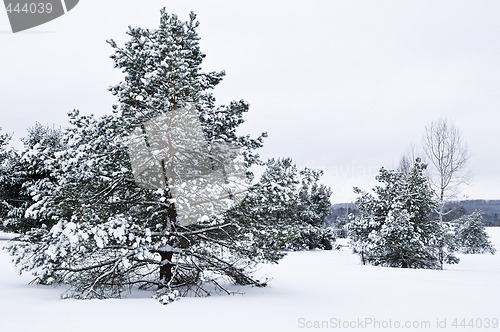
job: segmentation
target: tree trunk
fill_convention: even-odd
[[[173,276],[172,271],[173,264],[171,264],[173,256],[173,252],[164,251],[160,252],[159,251],[161,258],[162,262],[167,261],[170,263],[165,263],[160,266],[160,280],[165,283],[169,283],[172,279]]]
[[[443,222],[444,208],[445,201],[444,200],[444,192],[443,183],[441,184],[440,195],[440,201],[439,218],[441,224]]]
[[[174,252],[172,251],[159,251],[162,263],[160,266],[160,281],[167,284],[172,280],[173,276],[172,269],[174,265],[172,261]],[[175,224],[177,215],[175,204],[171,203],[165,212],[165,216],[163,222],[166,229],[170,231]],[[165,185],[168,189],[168,179],[166,169],[165,161],[163,159],[161,162],[163,176],[164,176]],[[167,199],[173,199],[172,195],[170,191],[168,191]]]
[[[401,267],[404,268],[408,268],[408,263],[404,255],[404,254],[400,256],[401,262]]]

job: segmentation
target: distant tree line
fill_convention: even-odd
[[[480,210],[483,216],[483,224],[488,227],[500,227],[500,200],[466,200],[462,201],[453,201],[445,203],[445,212],[446,214],[444,220],[447,221],[451,221],[462,217],[466,215],[470,215],[473,211]]]
[[[445,203],[445,214],[444,221],[452,221],[471,214],[475,211],[481,211],[483,216],[482,221],[483,225],[487,227],[500,227],[500,200],[464,200],[462,201],[453,201]],[[359,210],[354,203],[337,203],[332,205],[325,221],[327,225],[331,226],[339,237],[345,237],[346,233],[342,228],[348,223],[348,216],[351,214],[355,216],[359,214]],[[434,212],[433,217],[437,218],[438,214]]]

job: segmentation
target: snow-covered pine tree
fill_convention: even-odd
[[[301,183],[298,195],[298,201],[297,205],[298,211],[298,220],[303,226],[300,239],[295,243],[306,249],[313,249],[317,248],[331,250],[335,241],[335,235],[332,228],[326,227],[325,222],[326,218],[330,212],[331,204],[330,199],[331,193],[331,189],[324,185],[319,183],[320,178],[324,171],[305,168],[300,173]]]
[[[9,143],[11,139],[11,136],[7,134],[0,134],[0,165],[4,165],[2,164],[7,160],[8,154],[8,150],[7,148]],[[0,132],[2,130],[1,126],[0,128]]]
[[[329,200],[331,193],[329,188],[318,183],[323,172],[306,168],[300,171],[290,158],[270,159],[266,164],[266,168],[258,183],[251,187],[247,196],[240,206],[231,212],[232,218],[241,222],[252,224],[262,236],[258,239],[260,247],[276,247],[283,250],[305,250],[317,248],[326,249],[332,249],[332,244],[335,239],[333,231],[324,225],[324,221],[331,205]],[[269,222],[275,227],[268,227]]]
[[[0,137],[0,230],[4,227],[4,222],[9,211],[11,207],[10,196],[11,187],[10,182],[9,175],[11,168],[11,157],[9,152],[7,148],[10,140],[11,139],[10,135],[5,134],[1,134]]]
[[[409,173],[404,173],[392,170],[381,169],[376,179],[382,184],[374,187],[374,194],[367,193],[355,188],[355,192],[361,195],[357,200],[356,204],[360,212],[358,216],[353,216],[349,226],[349,232],[354,251],[360,255],[363,263],[395,267],[412,268],[441,268],[440,261],[440,253],[441,239],[444,235],[439,223],[430,219],[431,213],[436,203],[433,199],[433,193],[424,174],[425,165],[418,158]],[[458,261],[451,250],[443,259],[451,264]]]
[[[96,298],[118,297],[132,287],[159,288],[161,301],[170,302],[172,289],[187,294],[207,295],[213,287],[223,291],[223,282],[228,281],[240,284],[263,285],[251,276],[251,269],[260,261],[275,262],[283,256],[278,245],[259,246],[281,224],[275,224],[276,219],[264,214],[243,220],[236,218],[233,212],[245,208],[245,203],[226,213],[212,214],[198,223],[186,225],[179,222],[175,200],[168,186],[153,190],[139,184],[134,175],[128,150],[129,138],[137,129],[142,130],[159,116],[171,114],[189,106],[195,107],[209,151],[218,151],[224,145],[238,148],[244,160],[243,165],[249,177],[248,167],[260,161],[254,149],[261,148],[264,134],[255,139],[237,135],[236,131],[249,107],[245,101],[232,102],[227,106],[216,107],[211,90],[222,80],[223,73],[203,73],[200,68],[204,55],[199,48],[196,30],[198,23],[193,13],[186,23],[162,10],[159,30],[129,28],[130,39],[123,48],[110,41],[115,51],[113,58],[117,67],[125,73],[125,80],[111,89],[120,102],[112,114],[99,118],[81,115],[76,111],[70,113],[70,127],[65,131],[61,140],[64,149],[40,151],[38,146],[31,147],[23,153],[23,158],[29,164],[44,160],[54,181],[39,180],[30,186],[30,194],[35,202],[28,210],[27,215],[49,221],[46,226],[28,232],[10,247],[20,271],[31,271],[41,283],[66,283],[72,286],[67,296],[79,298]],[[181,159],[189,166],[200,160]]]
[[[459,224],[457,232],[458,240],[460,244],[460,249],[463,253],[470,254],[480,254],[489,253],[494,254],[496,250],[489,240],[489,236],[486,231],[483,222],[482,211],[475,210],[472,214],[461,217],[457,221]]]
[[[33,228],[40,228],[43,224],[50,225],[50,221],[42,217],[32,218],[27,215],[27,209],[35,203],[34,195],[29,195],[35,184],[47,188],[53,186],[55,178],[51,175],[54,165],[51,161],[54,152],[63,149],[61,143],[62,131],[58,129],[53,129],[38,123],[28,129],[28,136],[22,139],[24,146],[24,154],[13,149],[9,150],[3,163],[4,171],[4,175],[1,180],[2,191],[4,195],[4,203],[6,207],[6,212],[4,216],[4,226],[10,231],[18,233],[24,233]],[[25,153],[29,153],[29,158]],[[40,196],[35,197],[37,200]]]

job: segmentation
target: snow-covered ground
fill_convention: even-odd
[[[62,289],[28,284],[31,278],[27,275],[17,276],[6,251],[0,250],[0,330],[5,331],[199,331],[302,331],[312,330],[365,331],[407,330],[412,331],[473,331],[471,327],[453,327],[453,321],[469,323],[471,318],[476,325],[483,323],[481,330],[494,331],[500,328],[485,328],[489,321],[490,325],[500,318],[500,253],[493,255],[460,255],[461,264],[446,267],[444,271],[399,269],[363,266],[348,248],[343,247],[340,251],[318,251],[293,253],[284,258],[279,265],[264,266],[259,272],[273,277],[268,288],[239,288],[246,295],[223,295],[206,298],[185,298],[164,307],[149,297],[150,293],[137,293],[124,300],[94,300],[90,301],[60,300]],[[489,228],[488,231],[496,248],[500,250],[500,228]],[[310,328],[318,325],[324,329]]]

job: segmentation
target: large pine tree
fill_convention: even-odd
[[[261,146],[265,133],[255,139],[248,136],[239,136],[236,132],[250,106],[244,101],[235,101],[226,106],[217,107],[211,91],[222,79],[224,72],[202,73],[201,66],[204,55],[199,48],[198,23],[193,13],[186,22],[162,10],[159,29],[129,28],[129,40],[122,48],[111,40],[115,65],[124,72],[126,79],[110,89],[119,101],[112,114],[99,118],[81,115],[76,111],[70,113],[70,127],[65,130],[58,144],[43,148],[39,145],[28,146],[22,155],[28,164],[44,163],[48,174],[29,186],[29,193],[34,202],[26,211],[27,216],[45,221],[43,226],[29,231],[9,247],[20,271],[31,271],[40,283],[68,283],[71,287],[66,296],[81,298],[96,298],[118,297],[132,287],[159,289],[161,301],[171,301],[170,291],[206,296],[213,287],[223,290],[226,281],[241,284],[264,285],[251,276],[252,268],[261,261],[275,262],[283,256],[279,246],[263,239],[273,232],[260,230],[276,229],[275,220],[261,215],[243,220],[235,218],[233,211],[244,208],[245,200],[239,205],[237,199],[228,213],[215,208],[221,199],[211,197],[205,204],[206,215],[189,223],[184,222],[195,209],[180,203],[173,190],[173,183],[185,176],[190,189],[183,192],[184,197],[201,192],[220,192],[220,183],[213,183],[211,188],[199,175],[207,171],[226,173],[242,168],[248,192],[255,191],[247,182],[251,177],[250,166],[260,162],[255,150]],[[204,144],[180,143],[190,133],[199,138],[198,134],[160,126],[155,134],[175,140],[176,148],[155,149],[151,140],[151,126],[171,120],[178,114],[188,114],[186,123],[199,123]],[[130,154],[131,139],[144,142],[144,156],[153,172],[151,176],[161,175],[161,179],[144,183],[144,173],[139,174],[132,164],[140,164],[140,158]],[[228,159],[242,159],[228,168]],[[232,198],[242,193],[227,191],[227,197]],[[177,171],[182,173],[174,180],[171,175]],[[267,241],[267,246],[257,245]],[[177,183],[177,189],[185,187]],[[201,183],[205,188],[195,187]]]

